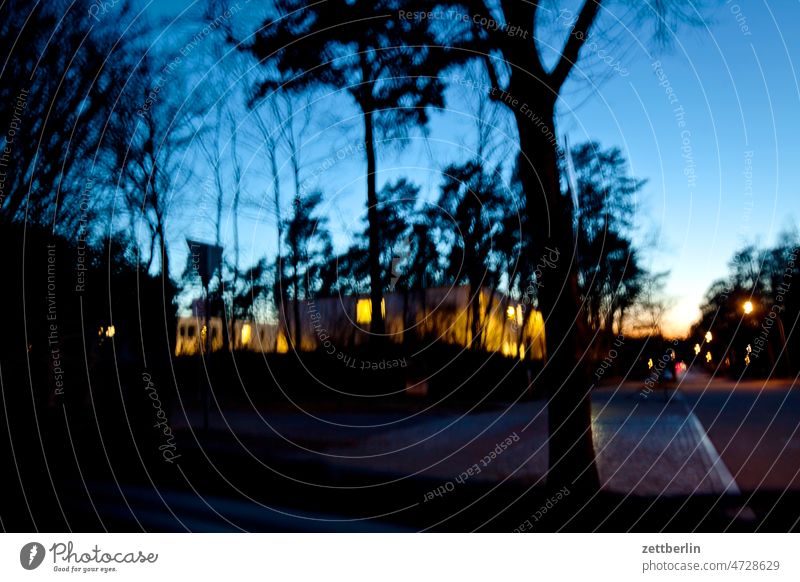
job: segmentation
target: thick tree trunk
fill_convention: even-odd
[[[383,297],[382,292],[380,261],[380,235],[378,225],[376,158],[374,139],[374,112],[369,108],[364,108],[365,136],[365,147],[367,162],[367,199],[368,233],[370,285],[370,294],[372,313],[370,331],[381,336],[385,333],[385,326],[381,306]]]
[[[233,300],[232,300],[228,326],[231,348],[235,348],[237,341],[241,342],[241,334],[237,339],[236,326],[237,315],[236,312],[235,298],[238,290],[240,249],[238,221],[240,193],[238,184],[234,193],[232,209],[233,233],[234,258],[233,265],[233,278],[231,288]]]
[[[554,120],[555,99],[542,98],[543,88],[529,81],[526,87],[512,93],[529,99],[524,112],[521,107],[515,111],[521,146],[520,178],[525,191],[530,239],[533,243],[531,260],[537,264],[544,255],[552,261],[543,269],[538,288],[538,304],[545,320],[547,360],[541,379],[548,393],[549,437],[549,469],[547,479],[548,487],[590,492],[599,488],[592,436],[590,388],[587,371],[581,360],[588,334],[582,317],[575,257],[575,241],[571,200],[561,194]]]
[[[170,262],[166,242],[164,236],[164,226],[158,227],[159,246],[159,250],[161,258],[162,278],[164,306],[167,324],[167,341],[169,352],[168,357],[174,354],[177,331],[177,319],[174,306],[174,301],[177,294],[177,289],[173,283],[170,274]]]
[[[482,328],[480,303],[481,295],[481,287],[472,282],[470,291],[472,296],[472,312],[471,321],[472,341],[471,348],[477,350],[481,349],[481,332]],[[472,279],[470,280],[473,281],[480,280],[480,278]]]
[[[281,202],[279,173],[276,156],[273,149],[270,153],[270,164],[273,182],[274,194],[274,208],[277,226],[277,231],[275,269],[275,279],[273,285],[273,296],[279,316],[279,321],[287,322],[285,307],[285,298],[283,278],[283,264],[282,247],[284,234],[283,231],[283,220],[281,212]],[[274,349],[277,354],[279,343],[279,334],[275,333]],[[291,333],[287,323],[285,326],[285,334],[287,341],[287,345]]]
[[[301,347],[302,336],[300,318],[299,278],[298,269],[299,271],[299,266],[296,261],[293,266],[293,289],[294,295],[292,304],[293,306],[294,330],[294,351],[300,351]]]
[[[229,322],[226,316],[224,301],[224,287],[222,279],[222,267],[220,264],[219,275],[219,284],[212,303],[214,313],[218,313],[221,325],[220,329],[222,344],[222,351],[226,352],[230,350],[229,331]],[[222,245],[221,230],[224,206],[224,188],[220,171],[218,159],[216,160],[214,170],[215,187],[217,191],[216,206],[215,239],[215,243],[218,247]],[[212,330],[208,329],[209,337],[213,340],[211,334]],[[217,123],[220,124],[220,118],[218,113],[217,119]]]

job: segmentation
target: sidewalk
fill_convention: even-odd
[[[596,392],[593,399],[595,447],[598,459],[598,467],[603,487],[610,491],[650,496],[662,496],[704,494],[739,494],[739,489],[696,416],[692,414],[681,396],[655,391],[645,397],[634,387],[624,386],[619,390],[603,390]]]
[[[738,494],[738,488],[695,416],[689,413],[683,401],[676,398],[666,402],[661,393],[654,393],[643,399],[634,389],[617,391],[606,390],[595,392],[593,399],[593,430],[598,469],[603,489],[611,492],[647,496],[679,496],[697,494]],[[330,461],[338,466],[368,470],[380,467],[381,471],[398,475],[420,475],[445,481],[454,479],[477,464],[480,471],[467,477],[479,481],[497,481],[513,479],[528,485],[543,484],[548,462],[547,445],[547,413],[545,402],[525,402],[503,411],[440,419],[423,423],[408,429],[381,434],[357,445],[335,449],[341,457]],[[512,434],[520,438],[494,457],[491,453]]]
[[[224,422],[218,413],[210,415],[212,429],[276,440],[276,455],[322,461],[333,469],[367,471],[381,474],[388,480],[412,476],[429,478],[446,483],[450,481],[498,482],[509,479],[526,486],[543,485],[548,462],[546,402],[533,401],[472,414],[424,414],[404,421],[402,415],[372,415],[354,414],[337,416],[332,424],[305,417],[299,413],[263,414],[263,420],[253,413],[239,412],[227,414]],[[645,397],[638,390],[639,384],[630,384],[618,390],[602,389],[593,393],[593,434],[601,485],[608,492],[646,496],[681,496],[697,494],[739,494],[738,487],[696,417],[692,414],[680,396],[667,400],[662,392],[655,391]],[[191,415],[192,425],[197,429],[202,422],[200,413]],[[368,426],[355,428],[338,424]]]

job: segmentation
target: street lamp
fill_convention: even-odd
[[[705,339],[706,343],[710,343],[712,341],[713,337],[711,332],[710,331],[706,331],[708,332],[705,335]]]
[[[780,361],[781,353],[786,360],[786,363],[790,373],[791,373],[792,368],[789,354],[787,350],[787,341],[783,322],[778,312],[775,312],[775,320],[777,323],[781,341],[783,348],[777,359]],[[751,300],[743,302],[742,306],[743,312],[747,315],[752,314],[754,310],[754,306]],[[745,362],[749,365],[749,356],[750,350],[748,350],[748,355]],[[773,360],[776,365],[777,361]]]
[[[742,309],[745,315],[751,315],[754,310],[754,306],[751,300],[746,300],[742,305]],[[747,368],[751,364],[752,360],[750,356],[752,352],[752,348],[749,343],[746,347],[746,354],[744,360],[745,365]]]

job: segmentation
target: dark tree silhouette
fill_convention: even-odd
[[[283,268],[283,256],[284,224],[282,208],[283,203],[279,165],[279,159],[282,152],[288,157],[295,194],[304,195],[301,179],[302,162],[301,157],[301,147],[303,138],[310,124],[310,101],[307,95],[303,101],[295,103],[298,99],[296,95],[283,92],[275,92],[268,100],[263,100],[252,108],[252,118],[258,139],[262,142],[260,148],[264,153],[269,169],[273,213],[276,225],[276,254],[274,262],[274,283],[273,298],[278,313],[284,309],[285,294],[280,284]]]
[[[576,237],[572,199],[564,194],[559,167],[560,150],[557,144],[556,105],[565,83],[579,61],[581,52],[600,14],[601,0],[585,0],[565,30],[562,48],[553,65],[548,66],[549,56],[538,40],[542,31],[537,29],[545,10],[552,15],[552,6],[536,0],[461,0],[441,3],[460,10],[465,16],[446,23],[431,22],[449,44],[465,50],[464,54],[451,53],[456,61],[474,59],[476,54],[484,61],[491,84],[491,97],[506,107],[514,118],[518,134],[520,154],[519,176],[524,192],[531,260],[535,262],[550,248],[556,250],[560,259],[537,286],[538,305],[546,322],[547,364],[539,379],[549,391],[549,458],[548,485],[557,489],[565,486],[581,492],[595,491],[599,486],[593,447],[588,371],[584,356],[588,332],[584,318],[576,317],[581,307],[576,258]],[[687,11],[680,3],[660,2],[653,8],[633,10],[643,16],[649,9],[661,31],[666,27],[665,13],[683,16]],[[502,27],[484,27],[472,19],[473,14],[490,15],[498,22],[519,27],[529,34],[510,34]]]
[[[432,57],[429,46],[435,42],[425,22],[395,18],[399,10],[413,10],[415,5],[424,8],[431,3],[396,0],[331,0],[309,5],[301,0],[280,0],[275,3],[280,16],[273,21],[266,21],[248,48],[264,65],[266,79],[258,86],[257,97],[279,88],[302,92],[315,84],[347,89],[363,116],[365,150],[367,165],[367,212],[369,228],[369,273],[372,308],[371,332],[383,335],[385,327],[381,311],[382,293],[380,256],[382,252],[378,213],[376,140],[380,132],[415,125],[424,125],[427,121],[427,106],[442,106],[442,84],[436,76],[446,62]]]
[[[800,241],[796,233],[783,233],[776,244],[768,249],[747,243],[735,252],[729,263],[727,276],[712,283],[701,306],[701,318],[693,325],[690,336],[693,343],[702,347],[699,355],[700,365],[705,364],[705,354],[711,351],[710,369],[737,377],[743,374],[767,376],[797,374],[798,347],[791,330],[800,315],[800,295],[792,284],[800,275],[799,261]],[[712,342],[707,342],[705,336],[707,332],[712,332]],[[744,359],[749,354],[749,363]]]
[[[416,292],[422,292],[425,288],[434,287],[443,283],[444,268],[441,262],[441,256],[438,245],[442,238],[439,215],[435,209],[429,208],[422,212],[412,224],[411,231],[410,246],[404,271],[404,276],[400,283],[401,288]],[[420,295],[424,299],[424,292]]]
[[[268,301],[273,288],[270,275],[274,274],[265,257],[248,269],[243,270],[239,278],[240,282],[233,295],[232,302],[232,311],[235,317],[243,319],[255,319],[257,307],[260,303]]]
[[[404,177],[394,182],[385,185],[378,193],[377,215],[378,227],[381,237],[380,267],[381,271],[381,289],[386,290],[394,290],[402,275],[399,270],[399,266],[407,252],[411,233],[411,219],[419,194],[419,188]],[[368,240],[368,230],[363,235]]]
[[[468,284],[470,288],[470,303],[471,309],[470,326],[472,346],[477,349],[481,347],[481,289],[486,285],[496,287],[499,282],[493,267],[494,237],[499,234],[506,206],[501,191],[502,186],[494,173],[486,173],[480,162],[474,161],[461,165],[451,166],[445,169],[439,204],[450,217],[443,222],[449,227],[452,242],[448,259],[447,275],[455,284]]]
[[[325,254],[330,248],[329,236],[325,228],[326,219],[315,216],[323,199],[320,192],[315,191],[303,196],[295,197],[292,212],[284,225],[286,254],[285,267],[289,267],[282,278],[287,288],[291,288],[294,326],[294,344],[296,351],[301,348],[302,331],[300,315],[300,300],[309,298],[314,289],[315,276],[319,271],[319,266],[324,260]]]
[[[621,333],[627,313],[637,300],[649,275],[640,264],[639,255],[630,238],[635,209],[635,196],[645,184],[645,180],[638,180],[628,175],[627,162],[617,148],[604,150],[594,141],[573,147],[570,153],[574,178],[575,195],[578,202],[576,211],[578,244],[579,289],[586,309],[586,319],[591,330],[600,336],[601,341],[594,343],[598,354],[606,351],[613,340],[615,329]]]
[[[100,214],[102,182],[94,177],[93,167],[104,154],[105,144],[101,143],[105,122],[118,105],[117,98],[130,70],[130,61],[126,57],[128,37],[119,38],[119,32],[132,16],[126,3],[119,3],[116,17],[97,22],[87,17],[88,1],[35,3],[11,0],[0,5],[0,50],[4,56],[0,71],[0,149],[2,156],[0,190],[0,218],[48,224],[55,229],[72,235],[84,225],[92,222]],[[89,199],[87,205],[78,199],[86,193]],[[138,32],[138,25],[131,30],[134,37]]]
[[[380,277],[380,287],[382,291],[392,290],[397,286],[404,286],[396,269],[407,254],[411,243],[412,227],[411,219],[420,189],[403,177],[384,186],[377,194],[377,221],[381,237],[381,251],[379,255]],[[368,224],[364,231],[358,234],[354,243],[345,252],[338,256],[333,256],[332,252],[325,271],[326,275],[325,293],[331,295],[337,292],[352,295],[362,294],[369,284],[369,235],[370,229]]]
[[[359,237],[345,252],[331,258],[327,266],[326,273],[331,273],[331,277],[325,277],[326,286],[322,288],[322,293],[329,296],[333,296],[337,294],[348,295],[360,295],[369,283],[368,250]]]
[[[146,56],[129,80],[123,96],[133,106],[110,119],[106,140],[111,148],[107,161],[109,174],[120,185],[123,201],[123,208],[134,231],[138,224],[143,224],[148,231],[150,247],[146,257],[149,270],[157,267],[167,281],[170,276],[170,266],[167,236],[167,225],[191,177],[191,168],[182,155],[196,135],[192,122],[201,109],[196,101],[184,101],[183,78],[177,75],[168,79],[175,86],[154,94],[154,85],[163,79],[164,72],[152,57]]]

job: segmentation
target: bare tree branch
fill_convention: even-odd
[[[558,62],[549,76],[549,84],[554,93],[558,93],[578,60],[580,50],[586,41],[590,30],[597,17],[602,0],[586,0],[571,30]]]

